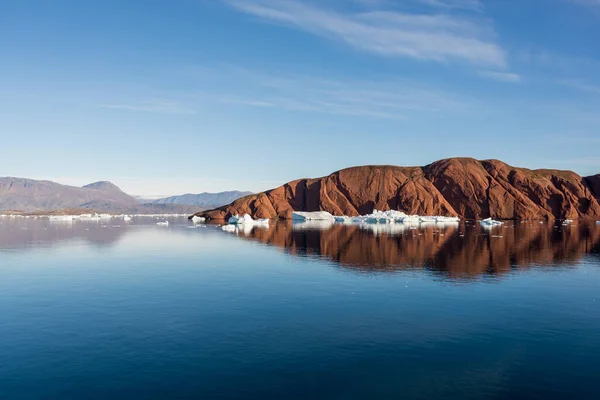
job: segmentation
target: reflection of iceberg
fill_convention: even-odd
[[[503,224],[503,222],[495,220],[494,220],[491,218],[487,218],[485,219],[480,221],[480,224],[485,227],[499,226]]]
[[[268,220],[257,220],[252,223],[235,224],[231,224],[223,225],[221,228],[223,231],[237,234],[242,233],[248,236],[255,229],[268,229],[269,227]]]
[[[220,228],[224,231],[229,232],[235,232],[237,228],[236,225],[224,225]]]
[[[66,215],[62,215],[60,216],[49,216],[49,220],[51,221],[62,222],[73,222],[74,218],[74,216]]]
[[[334,216],[328,212],[325,211],[307,212],[294,211],[292,214],[292,220],[297,221],[302,221],[325,220],[329,220],[334,221]]]
[[[299,221],[297,220],[292,222],[292,230],[325,230],[331,228],[335,224],[335,220],[315,220]]]

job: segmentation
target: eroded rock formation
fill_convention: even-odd
[[[335,215],[355,216],[370,213],[373,209],[384,210],[399,210],[410,214],[459,216],[465,218],[525,219],[572,219],[600,217],[600,175],[583,178],[572,171],[548,170],[531,170],[510,166],[498,160],[479,161],[471,158],[453,158],[438,161],[424,167],[366,166],[345,169],[321,178],[296,180],[274,189],[241,198],[226,206],[196,214],[211,219],[228,219],[231,215],[248,213],[255,218],[291,218],[292,211],[327,211]]]

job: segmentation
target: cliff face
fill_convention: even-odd
[[[241,198],[226,206],[196,214],[211,219],[228,219],[231,215],[247,213],[256,218],[291,218],[292,211],[327,211],[335,215],[355,216],[370,213],[373,209],[384,210],[395,209],[411,214],[459,216],[465,218],[482,218],[511,219],[600,218],[600,175],[584,178],[571,171],[547,170],[531,170],[513,167],[497,160],[480,161],[468,158],[453,158],[438,161],[424,167],[366,166],[345,169],[322,178],[296,180],[274,189]]]

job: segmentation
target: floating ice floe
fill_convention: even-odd
[[[335,217],[330,213],[325,211],[307,212],[294,211],[292,214],[292,220],[297,221],[310,221],[323,220],[321,221],[330,220],[335,220]]]
[[[257,225],[268,226],[269,224],[269,219],[259,219],[255,220],[248,214],[244,214],[243,216],[235,215],[229,218],[228,223],[231,225]]]
[[[481,225],[489,227],[494,226],[498,226],[503,224],[503,222],[495,220],[491,218],[487,218],[485,219],[480,221],[480,223]]]
[[[160,221],[162,222],[157,222],[156,225],[161,226],[169,226],[169,222],[167,221]]]
[[[205,222],[206,219],[203,217],[198,216],[194,215],[191,220],[194,224],[201,223]]]

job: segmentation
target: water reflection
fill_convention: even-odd
[[[568,266],[578,262],[586,253],[600,253],[600,228],[595,223],[583,222],[567,226],[536,222],[510,223],[491,229],[485,229],[475,223],[439,225],[404,226],[398,225],[373,225],[367,228],[337,224],[325,226],[317,224],[293,224],[289,221],[272,225],[267,229],[249,229],[238,232],[238,237],[280,247],[290,254],[300,256],[319,256],[335,262],[344,267],[367,271],[392,271],[410,269],[429,269],[454,277],[470,277],[486,274],[498,275],[517,269],[535,266]]]

